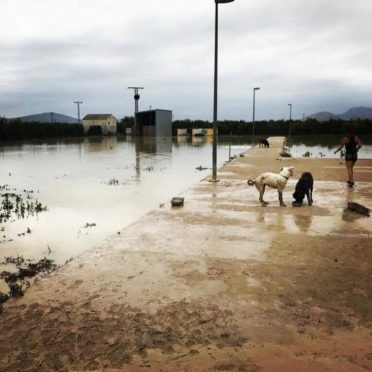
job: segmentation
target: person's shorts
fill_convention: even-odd
[[[351,161],[355,163],[357,160],[357,154],[355,153],[346,153],[345,156],[345,160],[347,161]]]

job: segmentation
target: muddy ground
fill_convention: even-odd
[[[286,159],[278,156],[283,138],[273,138],[271,149],[254,148],[241,158],[237,158],[220,170],[218,184],[204,180],[184,193],[185,205],[181,208],[172,208],[168,202],[52,274],[36,282],[21,299],[12,299],[7,302],[0,317],[0,371],[84,370],[169,371],[366,371],[372,369],[371,241],[372,225],[369,218],[345,210],[348,201],[358,202],[372,208],[372,160],[359,160],[355,170],[356,187],[349,189],[345,183],[346,171],[341,160],[333,159]],[[266,190],[267,207],[261,207],[255,187],[247,187],[246,180],[265,170],[279,171],[283,165],[294,165],[295,177],[289,181],[283,197],[288,207],[280,208],[275,190]],[[314,205],[294,208],[290,205],[296,181],[303,171],[311,171],[315,179]]]

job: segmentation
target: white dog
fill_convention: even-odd
[[[260,175],[253,180],[248,180],[248,185],[255,185],[260,194],[259,199],[262,206],[266,206],[268,203],[263,200],[263,196],[265,191],[266,186],[277,189],[278,191],[280,206],[286,206],[283,201],[283,197],[282,194],[288,180],[293,174],[294,167],[284,167],[279,174],[275,173],[267,172]]]

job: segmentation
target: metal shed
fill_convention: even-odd
[[[137,135],[144,136],[172,137],[172,111],[170,110],[154,109],[156,110],[151,110],[139,112],[136,115],[136,127],[134,131]]]

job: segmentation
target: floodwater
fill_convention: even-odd
[[[48,210],[22,218],[15,218],[0,222],[0,262],[7,256],[21,255],[26,258],[37,259],[47,256],[60,264],[93,246],[137,219],[152,209],[157,208],[211,173],[212,142],[207,138],[147,138],[137,139],[114,137],[100,137],[36,143],[0,144],[0,186],[8,185],[8,192],[21,193],[25,199],[29,195],[31,202],[37,200]],[[335,157],[333,152],[340,142],[339,136],[299,136],[290,138],[290,151],[293,156],[300,157],[308,151],[312,157],[326,156]],[[218,166],[222,165],[230,157],[245,152],[251,147],[253,142],[251,137],[220,137],[218,148]],[[372,137],[362,138],[364,145],[358,156],[372,158]]]
[[[343,136],[327,135],[309,135],[307,136],[292,136],[288,139],[290,152],[293,157],[300,157],[307,156],[315,158],[323,157],[334,158],[339,158],[341,155],[339,151],[335,156],[334,152],[340,145]],[[358,153],[358,158],[372,158],[372,136],[360,136],[361,141],[363,146]]]
[[[20,218],[12,218],[0,224],[0,263],[4,257],[21,255],[26,258],[37,259],[47,256],[60,264],[93,246],[137,219],[152,209],[160,207],[162,203],[169,203],[170,199],[211,173],[212,144],[210,138],[154,138],[130,139],[111,137],[100,137],[40,143],[0,144],[0,186],[8,185],[7,190],[20,195],[26,200],[37,201],[47,207],[46,211]],[[251,138],[221,138],[218,143],[218,166],[222,165],[231,156],[238,155],[248,150],[251,146]]]

